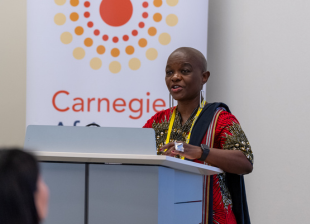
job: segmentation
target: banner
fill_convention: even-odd
[[[27,15],[27,125],[61,125],[70,126],[75,125],[84,126],[93,122],[105,127],[142,127],[151,116],[169,106],[169,93],[165,84],[165,66],[169,54],[177,48],[185,46],[196,48],[206,55],[207,45],[208,0],[101,0],[85,1],[73,0],[48,0],[44,1],[28,0]]]

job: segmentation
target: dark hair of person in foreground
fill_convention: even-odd
[[[39,175],[39,168],[36,159],[30,154],[19,149],[0,149],[0,224],[39,224],[39,218],[35,202],[35,193],[37,190],[37,186]]]

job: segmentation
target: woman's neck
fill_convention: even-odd
[[[200,104],[199,101],[200,99],[198,95],[198,98],[193,99],[195,100],[187,101],[178,101],[178,110],[181,115],[182,119],[182,125],[188,120],[195,108],[196,109],[199,105]]]

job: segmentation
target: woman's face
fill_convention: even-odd
[[[39,220],[43,220],[46,218],[48,209],[49,190],[47,186],[41,177],[39,176],[37,183],[37,191],[36,191],[34,196],[35,202],[36,207],[39,218]]]
[[[168,59],[166,67],[166,76],[165,80],[169,91],[174,99],[179,101],[189,101],[194,100],[198,98],[199,99],[200,90],[202,89],[203,84],[207,82],[209,76],[209,72],[203,72],[202,68],[198,59],[195,60],[195,57],[189,53],[181,52],[174,52]]]

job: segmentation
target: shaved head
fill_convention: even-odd
[[[210,74],[207,70],[207,62],[203,54],[199,51],[193,48],[187,47],[181,47],[172,52],[167,61],[165,72],[166,72],[165,80],[167,85],[168,89],[175,100],[178,100],[178,102],[184,101],[190,101],[195,99],[195,104],[198,103],[199,105],[200,92],[204,85],[208,80]]]
[[[184,54],[188,57],[195,60],[201,69],[203,73],[207,71],[207,62],[205,56],[199,51],[193,48],[189,47],[182,47],[177,49],[171,53],[168,59],[178,54]]]

